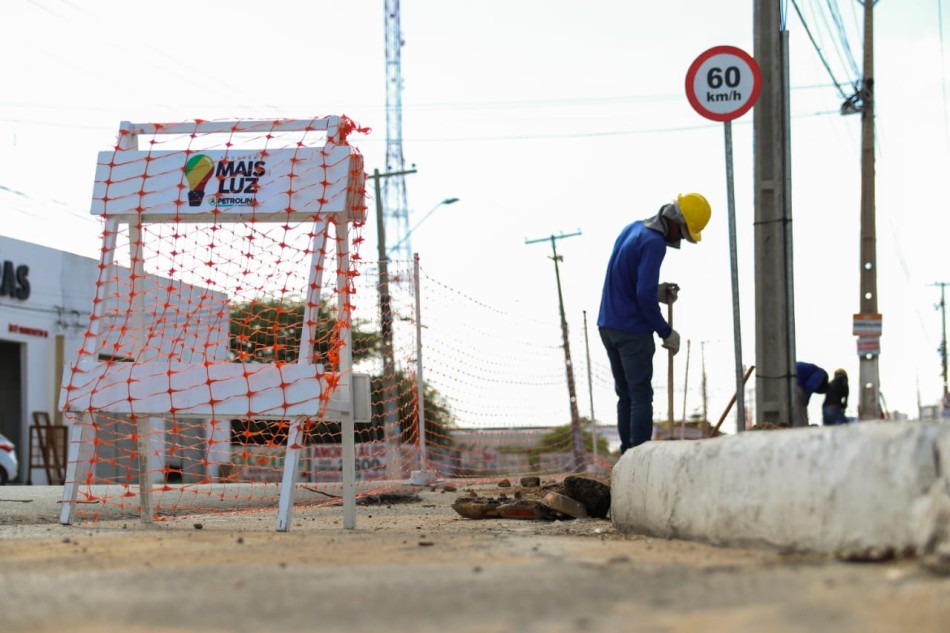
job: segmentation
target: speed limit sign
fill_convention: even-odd
[[[761,76],[759,68],[754,59],[743,50],[730,46],[716,46],[702,53],[690,66],[686,76],[685,87],[689,102],[698,113],[706,118],[721,122],[730,121],[741,116],[750,110],[759,96],[761,89]]]

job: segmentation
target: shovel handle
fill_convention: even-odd
[[[674,351],[668,348],[668,416],[669,436],[670,440],[674,438],[674,395],[673,390],[674,368]],[[673,328],[673,309],[672,302],[668,304],[667,313],[668,324]]]

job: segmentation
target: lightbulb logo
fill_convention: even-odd
[[[188,198],[189,206],[194,207],[200,206],[204,198],[206,185],[214,171],[215,163],[211,158],[203,154],[198,154],[190,158],[187,162],[184,169],[185,174],[189,187]]]

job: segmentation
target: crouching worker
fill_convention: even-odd
[[[807,407],[811,397],[814,393],[825,394],[829,386],[828,373],[822,368],[814,364],[798,361],[796,365],[796,392],[798,407],[797,414],[794,426],[809,426]]]
[[[846,411],[849,394],[848,376],[844,369],[837,369],[832,379],[829,383],[822,408],[823,420],[825,426],[846,424],[848,421],[846,417]]]

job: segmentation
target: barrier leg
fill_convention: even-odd
[[[348,415],[344,417],[341,427],[342,431],[342,469],[344,512],[344,529],[355,529],[355,426],[353,416]]]
[[[69,434],[67,466],[66,471],[60,517],[60,523],[64,525],[70,524],[78,495],[78,488],[87,478],[91,463],[88,458],[92,452],[93,429],[91,415],[85,414],[78,416],[66,412],[65,417],[71,424]]]
[[[284,469],[281,486],[276,530],[282,532],[289,531],[294,501],[297,471],[303,418],[295,418],[290,425],[284,463]]]

